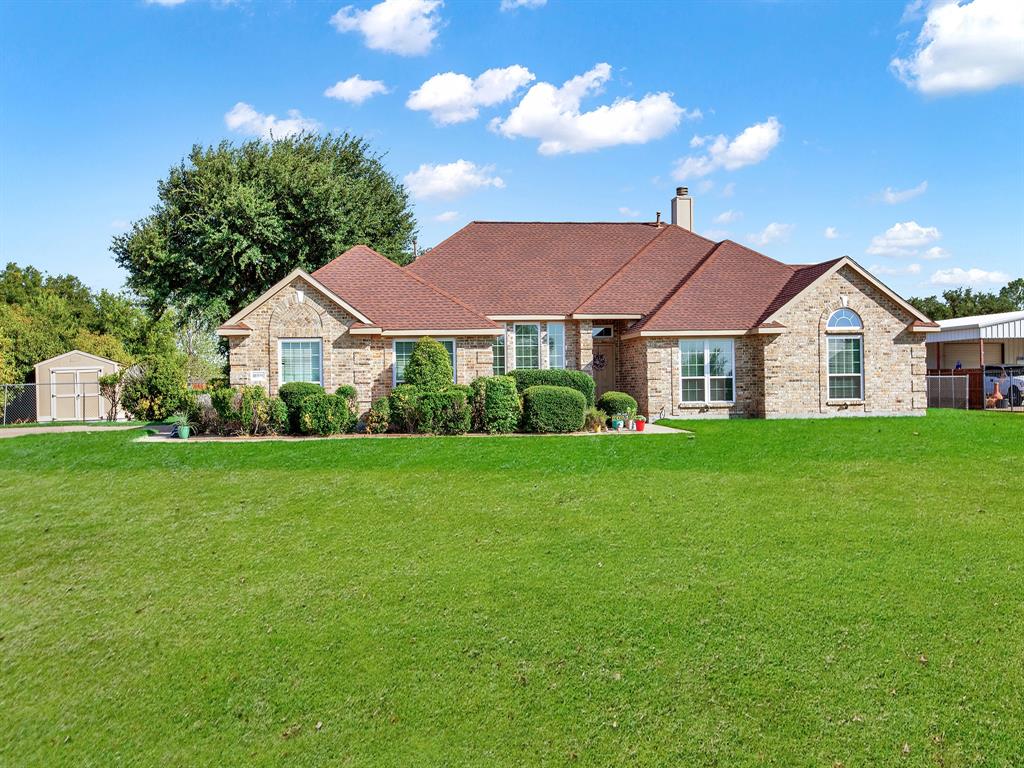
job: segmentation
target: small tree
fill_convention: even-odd
[[[439,342],[429,337],[423,337],[416,344],[405,368],[405,383],[417,386],[429,390],[437,390],[446,388],[453,383],[453,370],[447,349]]]
[[[100,395],[108,401],[108,405],[107,421],[116,421],[123,393],[124,381],[127,369],[122,369],[114,373],[101,376],[98,381]]]

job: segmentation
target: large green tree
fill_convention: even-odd
[[[215,147],[194,146],[187,159],[171,169],[167,177],[158,182],[158,201],[151,215],[134,223],[129,232],[114,238],[112,250],[129,275],[129,286],[157,310],[169,305],[218,307],[223,319],[251,301],[297,266],[314,271],[354,244],[366,243],[397,263],[406,262],[416,224],[404,189],[386,170],[380,157],[359,137],[308,134],[270,141],[254,140],[238,146],[225,142]]]
[[[975,291],[970,288],[958,288],[944,291],[941,298],[936,296],[910,298],[909,302],[933,320],[938,320],[1020,310],[1024,310],[1024,278],[1017,278],[996,292]]]

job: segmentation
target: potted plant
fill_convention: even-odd
[[[619,414],[614,414],[611,418],[612,429],[616,430],[620,430],[624,425],[624,414],[618,413]]]
[[[190,432],[190,426],[187,415],[179,412],[173,415],[169,422],[173,428],[173,434],[182,439],[188,439]]]
[[[626,424],[626,428],[630,430],[635,430],[635,422],[636,410],[630,407],[625,414]]]
[[[637,432],[643,432],[645,427],[646,421],[646,417],[642,415],[637,415],[635,421],[635,428]]]

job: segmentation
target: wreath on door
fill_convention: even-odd
[[[594,355],[593,362],[593,366],[594,370],[599,371],[604,369],[607,365],[607,361],[605,355],[600,353]]]

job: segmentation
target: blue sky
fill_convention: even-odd
[[[433,245],[470,220],[652,220],[681,183],[694,195],[697,232],[743,242],[783,261],[803,264],[848,254],[906,295],[928,294],[962,283],[990,290],[1024,271],[1024,4],[1012,0],[975,0],[971,3],[596,3],[489,0],[473,3],[403,0],[354,4],[167,1],[160,3],[3,3],[0,10],[0,259],[78,275],[95,288],[120,288],[123,278],[108,251],[111,237],[150,209],[157,182],[193,145],[308,127],[361,134],[387,155],[385,164],[413,191],[421,246]]]

